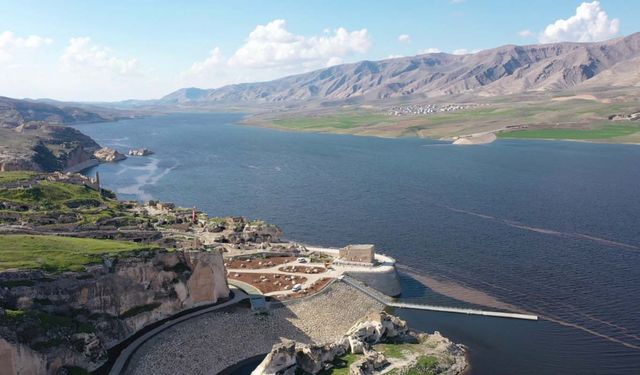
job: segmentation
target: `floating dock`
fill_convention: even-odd
[[[339,278],[344,282],[352,286],[387,306],[391,307],[431,311],[463,314],[516,319],[537,321],[539,317],[535,315],[494,311],[489,311],[474,309],[439,306],[423,304],[406,303],[390,301],[386,296],[383,296],[379,293],[364,285],[358,281],[348,276],[343,276]]]

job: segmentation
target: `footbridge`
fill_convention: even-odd
[[[530,320],[538,320],[538,316],[534,315],[515,313],[493,311],[489,311],[474,309],[439,306],[423,304],[407,303],[393,301],[388,297],[368,287],[357,280],[343,274],[340,279],[340,280],[357,289],[385,305],[390,307],[421,310],[463,314],[515,319]]]

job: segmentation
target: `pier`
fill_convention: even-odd
[[[387,306],[390,307],[421,310],[463,314],[516,319],[537,321],[539,316],[527,314],[505,312],[480,310],[476,309],[462,308],[439,306],[422,304],[395,302],[359,282],[351,277],[345,275],[340,277],[340,280],[350,285]]]

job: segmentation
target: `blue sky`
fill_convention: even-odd
[[[509,44],[526,44],[569,40],[576,41],[601,40],[640,31],[640,1],[606,0],[585,3],[565,0],[510,1],[504,0],[360,1],[156,1],[0,1],[0,95],[19,97],[49,97],[66,100],[117,100],[131,98],[155,98],[183,86],[216,87],[230,83],[273,79],[284,75],[302,72],[338,63],[412,55],[430,51],[464,53]]]

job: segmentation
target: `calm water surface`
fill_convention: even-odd
[[[196,207],[213,215],[239,215],[267,220],[282,226],[288,238],[314,244],[340,246],[349,243],[375,243],[378,248],[412,269],[402,277],[406,300],[468,307],[464,301],[436,293],[422,284],[424,275],[455,281],[456,285],[480,291],[545,318],[534,322],[411,311],[396,311],[416,329],[435,330],[470,347],[472,374],[640,374],[640,146],[532,141],[500,141],[484,146],[460,147],[415,138],[395,139],[284,132],[234,125],[242,116],[233,114],[176,114],[168,116],[77,126],[100,143],[124,151],[132,147],[147,147],[156,152],[154,156],[98,166],[103,183],[122,197],[143,200],[154,198]]]

